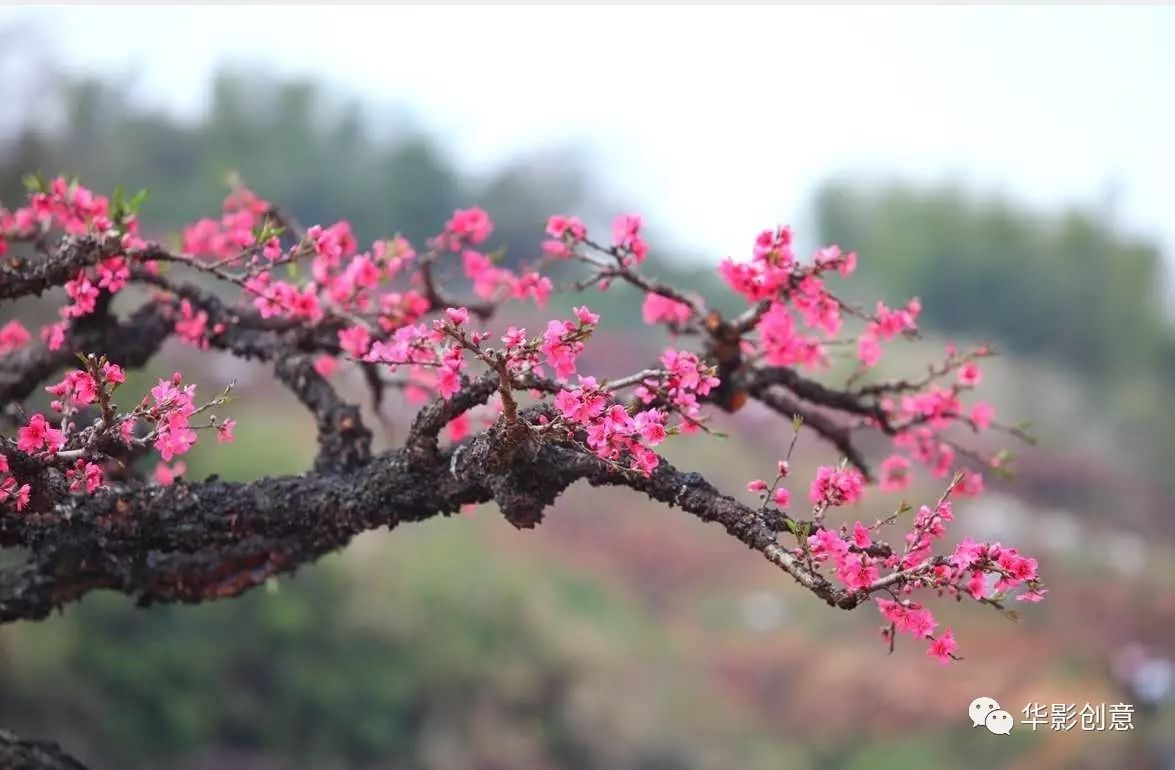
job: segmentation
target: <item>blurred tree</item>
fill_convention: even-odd
[[[1071,210],[1053,218],[1032,214],[1006,200],[980,197],[957,187],[922,188],[900,184],[869,187],[841,181],[827,184],[816,195],[816,216],[822,242],[843,244],[861,252],[860,285],[876,287],[892,302],[916,295],[924,300],[926,326],[954,335],[988,340],[1014,354],[1037,356],[1068,372],[1087,390],[1097,410],[1117,427],[1121,458],[1149,470],[1150,479],[1175,492],[1166,459],[1175,451],[1175,420],[1164,401],[1175,385],[1175,335],[1163,307],[1164,272],[1161,251],[1153,244],[1122,235],[1094,212]]]
[[[226,69],[214,78],[206,113],[191,124],[135,104],[124,85],[92,78],[50,77],[40,93],[36,111],[14,126],[0,144],[0,201],[17,201],[23,194],[20,178],[32,168],[52,175],[66,170],[96,189],[112,189],[115,185],[152,190],[152,208],[158,224],[175,228],[190,220],[193,212],[214,210],[225,194],[228,175],[238,173],[258,192],[278,191],[273,197],[303,221],[324,221],[343,210],[361,241],[387,236],[394,227],[418,245],[441,229],[453,209],[478,202],[492,213],[499,229],[495,242],[521,244],[540,242],[546,212],[574,209],[592,215],[586,178],[567,153],[521,158],[481,180],[459,176],[437,144],[402,115],[383,126],[381,116],[368,115],[356,99],[337,97],[310,80],[286,80]],[[6,92],[10,78],[0,78],[0,98],[11,104],[17,97]],[[380,122],[384,137],[377,139],[364,126]],[[0,59],[0,76],[15,59]],[[61,121],[44,120],[47,114],[62,114]],[[534,258],[537,254],[517,254],[510,257]]]
[[[1002,199],[983,200],[956,188],[922,189],[900,185],[871,189],[840,183],[827,184],[816,196],[817,219],[823,241],[842,243],[862,252],[861,275],[893,297],[920,296],[925,300],[925,319],[943,331],[991,338],[1015,352],[1046,355],[1104,385],[1139,367],[1153,371],[1170,349],[1170,333],[1162,309],[1162,260],[1156,246],[1121,236],[1090,212],[1072,211],[1052,220],[1032,215]]]

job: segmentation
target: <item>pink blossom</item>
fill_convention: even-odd
[[[880,489],[885,492],[903,491],[909,486],[909,473],[911,462],[904,456],[895,454],[889,457],[881,463]]]
[[[862,549],[869,548],[872,544],[872,540],[868,529],[859,521],[855,521],[853,527],[853,541],[855,546]]]
[[[29,453],[34,453],[39,451],[43,448],[51,452],[59,451],[64,442],[63,432],[52,427],[41,413],[37,413],[32,416],[26,426],[19,429],[18,434],[18,448],[22,451]]]
[[[117,364],[106,362],[103,367],[103,378],[107,383],[116,384],[120,384],[125,383],[126,377],[122,367]]]
[[[101,486],[103,479],[101,468],[97,465],[79,458],[72,469],[68,469],[66,473],[70,492],[79,492],[84,490],[87,494],[91,494]]]
[[[837,577],[850,592],[869,588],[879,577],[879,571],[870,557],[862,554],[862,556],[844,559],[837,568],[836,573]]]
[[[642,318],[647,325],[662,322],[680,326],[688,321],[692,313],[690,306],[659,294],[650,292],[646,296],[642,308]]]
[[[582,343],[570,341],[570,337],[575,331],[575,327],[566,321],[551,320],[544,334],[540,350],[546,357],[546,362],[555,369],[556,376],[561,379],[569,377],[576,372],[576,357],[582,349]]]
[[[631,214],[621,214],[614,219],[612,231],[613,235],[613,246],[628,251],[637,264],[642,263],[646,256],[648,248],[640,235],[640,230],[642,226],[642,220],[640,216]]]
[[[271,237],[266,242],[262,249],[262,256],[267,260],[271,262],[276,261],[282,256],[282,251],[279,238],[275,237]]]
[[[31,499],[31,489],[29,484],[24,484],[18,487],[18,481],[13,477],[9,476],[0,482],[0,503],[4,503],[10,501],[15,510],[20,511],[24,510],[29,504]]]
[[[340,346],[345,352],[355,358],[362,358],[369,349],[371,337],[367,327],[360,325],[340,329],[337,334]]]
[[[573,242],[582,242],[586,237],[586,229],[578,218],[561,215],[553,215],[548,220],[546,231],[552,238],[569,240]]]
[[[863,366],[867,368],[873,367],[882,359],[882,350],[875,333],[867,332],[858,337],[857,355]]]
[[[99,289],[95,287],[84,273],[79,273],[75,279],[66,283],[64,287],[67,294],[74,302],[63,310],[65,317],[79,317],[87,315],[93,312],[96,306],[96,301],[99,295]]]
[[[790,504],[790,491],[783,487],[777,487],[773,494],[773,502],[781,508],[787,508]]]
[[[22,347],[28,343],[31,337],[29,333],[19,320],[12,319],[0,329],[0,355],[4,355]]]
[[[217,439],[218,443],[231,443],[234,439],[233,433],[236,425],[236,421],[230,418],[223,421],[217,426]]]
[[[317,373],[324,377],[328,377],[338,368],[338,363],[336,359],[330,356],[322,355],[315,359],[314,363],[314,367]]]
[[[180,461],[170,467],[166,464],[161,462],[156,465],[153,475],[156,481],[163,486],[170,486],[187,471],[186,463]]]
[[[476,207],[462,210],[456,210],[446,225],[445,229],[451,249],[460,248],[460,244],[465,243],[477,245],[488,239],[493,229],[492,221],[485,211]]]
[[[175,330],[178,336],[186,342],[202,349],[207,349],[208,345],[207,336],[208,332],[207,328],[209,317],[206,311],[196,311],[189,300],[185,299],[180,302],[180,318],[175,325]]]
[[[948,664],[951,662],[953,653],[957,650],[957,645],[952,630],[948,627],[940,636],[932,641],[927,650],[927,655],[936,659],[943,664]]]
[[[637,413],[634,417],[635,428],[644,442],[650,446],[655,446],[661,443],[667,436],[664,424],[666,417],[665,413],[655,409],[649,409]]]
[[[839,304],[826,289],[823,282],[819,278],[809,275],[800,281],[798,289],[792,296],[793,305],[798,310],[805,325],[811,328],[820,328],[830,337],[838,333],[842,322]]]
[[[891,340],[899,334],[917,329],[917,317],[920,311],[921,307],[917,300],[911,300],[906,308],[893,310],[889,309],[884,303],[878,302],[876,307],[875,320],[867,327],[869,332],[885,340]]]
[[[981,570],[972,570],[969,575],[965,588],[974,600],[979,600],[985,597],[987,592],[987,582],[985,573]]]
[[[958,373],[958,381],[961,386],[966,387],[976,387],[982,382],[982,373],[980,368],[975,362],[966,362],[960,369]]]
[[[508,350],[512,350],[521,347],[526,341],[526,330],[518,328],[514,326],[509,326],[505,335],[501,337],[501,341],[505,344]]]
[[[98,263],[97,270],[99,278],[98,287],[107,289],[112,294],[117,293],[129,282],[131,274],[125,257],[113,257]]]
[[[584,306],[573,307],[573,311],[576,317],[582,324],[589,325],[599,324],[600,316],[590,311],[586,305]]]
[[[187,416],[176,412],[171,412],[162,423],[154,445],[164,461],[169,462],[176,456],[186,454],[197,441],[197,434],[189,428]]]
[[[460,390],[461,386],[461,377],[459,372],[454,368],[448,366],[444,366],[439,369],[437,383],[438,389],[444,399],[448,400]]]
[[[490,299],[494,297],[500,287],[509,282],[511,276],[509,272],[495,267],[488,256],[467,248],[462,254],[462,259],[465,275],[473,281],[473,292],[482,299]]]
[[[849,553],[849,544],[836,532],[830,529],[822,529],[815,534],[808,537],[809,548],[813,556],[819,561],[830,560],[838,566]]]
[[[781,303],[774,301],[760,319],[757,327],[766,361],[769,365],[776,366],[814,365],[824,358],[823,348],[796,331],[790,311]]]
[[[452,420],[447,426],[450,440],[455,443],[461,441],[470,434],[470,421],[468,413],[462,413]]]
[[[975,497],[981,495],[984,490],[984,478],[982,474],[978,472],[969,470],[964,470],[960,472],[961,477],[959,482],[955,489],[955,494],[960,497]]]
[[[98,396],[98,387],[96,382],[90,374],[81,370],[74,370],[67,374],[63,380],[55,385],[46,387],[46,391],[71,404],[80,405],[87,405],[94,402]]]
[[[766,481],[759,479],[755,479],[747,484],[747,490],[750,492],[762,492],[768,490],[768,485]]]
[[[61,349],[64,345],[65,341],[65,332],[69,327],[67,321],[62,321],[55,324],[43,326],[41,332],[41,336],[49,350],[54,351]]]
[[[813,503],[826,503],[831,506],[839,506],[855,502],[861,499],[864,480],[860,472],[855,469],[838,469],[828,466],[821,466],[818,470],[810,490],[810,498]]]
[[[878,606],[884,616],[895,625],[896,631],[910,634],[918,638],[924,638],[932,635],[937,623],[930,611],[916,604],[882,599],[877,601]]]
[[[992,405],[984,401],[980,401],[973,406],[970,415],[970,419],[978,429],[985,430],[989,428],[994,418],[995,410]]]
[[[511,284],[510,296],[517,299],[533,298],[539,308],[545,307],[554,288],[550,279],[535,272],[530,272],[515,280],[508,271],[502,270],[498,272],[506,282]]]

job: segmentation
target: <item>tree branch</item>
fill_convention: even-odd
[[[22,739],[8,731],[0,729],[0,768],[7,770],[85,770],[84,765],[68,755],[54,742]]]

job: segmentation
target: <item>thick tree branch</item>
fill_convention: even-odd
[[[7,770],[86,770],[82,764],[68,755],[54,742],[22,739],[10,732],[0,729],[0,768]]]
[[[58,247],[47,255],[31,261],[19,256],[12,256],[0,261],[0,300],[9,300],[32,295],[38,295],[51,288],[62,285],[76,276],[79,271],[102,260],[118,255],[122,250],[120,237],[113,235],[63,236]]]
[[[363,423],[357,406],[342,401],[329,383],[317,372],[308,356],[283,354],[275,361],[275,374],[315,416],[318,432],[319,451],[315,460],[315,469],[321,471],[346,471],[367,463],[371,458],[371,432]]]
[[[146,364],[172,332],[175,323],[168,318],[163,306],[153,303],[141,307],[124,323],[108,315],[94,323],[80,324],[67,335],[65,346],[52,352],[44,344],[35,344],[14,352],[0,359],[0,403],[10,403],[25,399],[57,372],[69,366],[77,366],[77,353],[100,353],[128,368],[137,368]]]

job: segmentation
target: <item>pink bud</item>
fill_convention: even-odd
[[[787,508],[790,502],[790,491],[781,487],[776,489],[773,495],[773,500],[776,505],[782,508]]]
[[[767,482],[757,479],[747,483],[747,490],[751,492],[760,492],[765,491],[768,487]]]
[[[786,477],[789,472],[789,464],[786,460],[782,460],[778,462],[778,475],[781,477]]]
[[[450,308],[446,309],[446,315],[455,325],[460,326],[468,321],[468,310],[464,307],[458,308]]]

